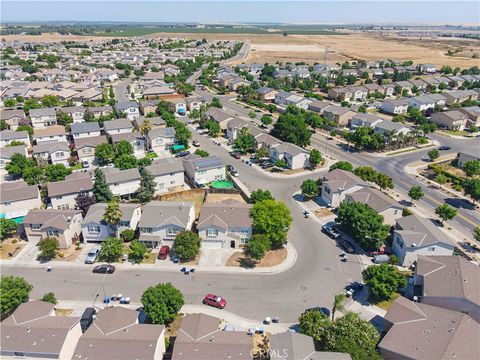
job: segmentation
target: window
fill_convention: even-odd
[[[401,237],[396,237],[396,242],[400,247],[401,248],[403,249],[404,243],[403,245],[403,241],[399,238]]]
[[[41,226],[40,224],[30,224],[30,228],[33,230],[39,230]]]
[[[206,170],[200,170],[199,169],[198,174],[205,174],[206,172]]]
[[[89,228],[88,229],[89,233],[100,233],[100,226],[95,225],[91,225],[87,227]]]
[[[85,148],[84,147],[83,152],[85,154],[90,154],[91,152],[91,148],[87,148],[89,147]]]
[[[161,138],[157,138],[155,141],[156,144],[159,145],[163,144],[163,139]]]
[[[167,235],[171,236],[175,236],[179,233],[179,229],[177,228],[167,228]]]
[[[130,221],[120,221],[119,224],[119,226],[128,227],[130,226]]]
[[[161,189],[164,189],[164,183],[160,183],[159,185],[158,183],[158,187],[161,191]]]
[[[398,214],[398,210],[394,210],[394,215]]]
[[[207,237],[217,237],[218,235],[218,230],[216,229],[207,229],[206,231]]]
[[[58,237],[59,233],[58,230],[50,229],[47,230],[47,235],[50,236]]]
[[[170,184],[173,185],[175,184],[175,181],[170,181]]]
[[[141,233],[145,233],[150,234],[154,231],[153,230],[152,228],[140,228]]]

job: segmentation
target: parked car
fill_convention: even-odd
[[[230,153],[233,158],[237,159],[241,159],[241,156],[239,152],[234,152],[236,151]]]
[[[348,297],[352,297],[354,296],[363,289],[364,286],[365,285],[357,282],[354,282],[352,283],[346,287],[346,290],[345,295]]]
[[[211,294],[207,294],[203,300],[203,304],[212,306],[221,309],[225,308],[226,304],[226,300],[223,298],[219,296]]]
[[[95,314],[96,316],[96,312],[95,308],[89,307],[87,308],[86,308],[81,317],[80,322],[82,333],[86,333],[85,332],[91,324],[93,321]]]
[[[449,146],[447,146],[443,145],[445,146],[440,146],[439,149],[441,151],[451,150],[451,147]]]
[[[158,257],[159,260],[163,260],[167,259],[169,253],[170,247],[165,245],[161,247],[159,252]]]
[[[100,248],[97,247],[90,250],[85,259],[85,264],[91,264],[95,263],[100,253]]]
[[[235,177],[238,177],[239,175],[238,170],[237,172],[234,168],[231,172],[230,170],[230,174]]]
[[[226,166],[226,170],[228,171],[232,171],[235,170],[233,166],[234,165],[229,164]]]
[[[340,237],[340,233],[337,230],[334,222],[330,222],[322,226],[322,231],[326,234],[333,239],[337,239]]]
[[[83,160],[81,163],[83,168],[85,168],[85,169],[90,167],[90,165],[88,161],[87,160]]]
[[[376,264],[389,263],[390,259],[388,255],[384,254],[380,255],[378,255],[374,256],[373,261]]]
[[[339,242],[340,247],[348,253],[352,254],[353,253],[355,252],[355,249],[351,243],[346,240],[343,240]]]
[[[93,270],[93,273],[99,273],[103,274],[107,273],[108,274],[112,274],[115,270],[115,266],[107,264],[103,264],[101,265],[95,266]]]
[[[199,147],[200,145],[200,144],[197,140],[193,140],[192,143],[193,146],[195,147]]]
[[[177,157],[184,157],[190,154],[190,151],[182,151],[178,153],[174,156]]]

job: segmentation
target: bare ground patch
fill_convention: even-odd
[[[16,238],[8,238],[10,239],[6,239],[1,243],[0,256],[1,259],[12,259],[16,256],[21,252],[21,250],[25,245],[23,242]]]
[[[281,264],[286,259],[287,255],[287,250],[284,248],[280,249],[272,250],[267,251],[263,259],[259,261],[255,262],[255,267],[272,267]],[[245,259],[249,259],[242,250],[234,253],[226,262],[226,266],[231,266],[240,267],[242,263]]]

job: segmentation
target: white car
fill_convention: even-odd
[[[100,253],[100,248],[96,247],[90,250],[85,259],[85,264],[91,264],[95,263]]]

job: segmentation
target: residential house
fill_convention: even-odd
[[[102,170],[104,173],[106,181],[112,193],[116,196],[126,196],[131,195],[137,192],[140,186],[140,181],[141,177],[138,168],[127,169],[125,170],[121,170],[117,168],[103,168]]]
[[[421,217],[417,215],[411,215],[398,219],[393,234],[393,241],[392,250],[399,259],[402,266],[409,267],[416,261],[418,255],[440,256],[443,255],[452,255],[456,245],[429,219]]]
[[[467,119],[468,119],[467,115],[462,112],[458,110],[450,110],[452,111],[441,112],[437,112],[432,114],[430,120],[441,128],[444,128],[449,130],[460,131],[464,130],[467,123]]]
[[[347,125],[352,117],[355,115],[355,112],[346,107],[342,107],[335,105],[330,105],[323,109],[323,116],[330,121],[334,121],[336,123],[340,125]]]
[[[246,127],[247,127],[248,123],[247,121],[240,118],[235,118],[231,120],[228,123],[226,131],[226,136],[227,138],[232,140],[236,140],[240,133],[240,130]]]
[[[423,112],[429,109],[434,109],[436,104],[436,101],[430,96],[432,95],[420,95],[422,96],[418,96],[411,98],[408,99],[409,105],[416,109],[417,109]]]
[[[419,70],[424,73],[433,73],[437,72],[437,67],[435,65],[431,64],[422,64],[419,66]]]
[[[189,183],[193,185],[197,184],[200,185],[204,185],[209,183],[213,181],[224,180],[225,178],[225,166],[222,160],[215,156],[211,156],[203,158],[195,156],[191,156],[184,158],[183,163],[185,171],[185,176]]]
[[[352,91],[350,88],[344,87],[336,87],[334,88],[329,88],[327,94],[329,99],[336,101],[342,101],[346,100],[348,101],[352,99],[353,95]]]
[[[67,142],[65,127],[60,125],[53,125],[48,127],[34,129],[34,133],[33,137],[37,145],[43,142]]]
[[[480,107],[478,106],[472,106],[468,107],[464,107],[457,109],[466,115],[467,117],[467,125],[470,127],[474,126],[475,127],[480,127]]]
[[[1,110],[0,113],[0,120],[4,121],[8,125],[9,129],[15,131],[19,124],[19,121],[21,121],[27,118],[23,110]]]
[[[30,109],[29,115],[31,120],[32,125],[34,129],[39,129],[58,124],[57,123],[57,119],[56,112],[54,108],[42,108],[38,109]]]
[[[390,97],[394,96],[395,90],[395,85],[392,83],[388,84],[385,84],[381,86],[382,88],[382,92],[385,96],[386,97]]]
[[[54,164],[62,164],[69,167],[70,150],[68,142],[46,141],[33,146],[33,155],[38,165],[44,165],[49,163]]]
[[[373,114],[365,113],[357,113],[352,117],[350,121],[350,125],[351,129],[354,129],[358,127],[367,127],[372,128],[379,123],[385,120]]]
[[[82,138],[86,138],[99,136],[101,135],[101,131],[100,126],[98,122],[85,122],[81,123],[72,123],[70,126],[70,130],[74,140]]]
[[[188,112],[189,111],[196,110],[200,110],[201,106],[205,106],[206,102],[206,99],[203,97],[188,97],[184,99],[187,107]]]
[[[336,169],[326,174],[323,178],[321,198],[328,206],[335,208],[339,206],[341,202],[345,199],[346,195],[370,187],[370,185],[351,172],[340,169]]]
[[[445,100],[446,105],[451,106],[455,104],[459,104],[465,101],[470,101],[479,99],[478,98],[478,93],[472,90],[456,90],[448,92],[443,93],[441,94],[445,97],[446,101]]]
[[[274,145],[281,142],[280,140],[274,137],[267,133],[260,133],[256,135],[254,135],[254,146],[255,150],[257,150],[262,147],[265,147],[268,151]]]
[[[398,81],[394,83],[395,87],[397,87],[397,86],[401,88],[400,95],[403,95],[405,91],[407,95],[411,95],[412,93],[412,89],[414,85],[409,81]]]
[[[6,176],[6,171],[5,169],[7,165],[10,161],[12,156],[16,154],[20,154],[25,156],[28,157],[28,152],[27,148],[23,143],[22,145],[3,147],[5,148],[0,148],[0,173],[5,174]]]
[[[117,225],[113,226],[104,221],[104,215],[108,204],[104,203],[97,203],[90,206],[81,226],[81,230],[84,242],[99,242],[103,241],[108,237],[119,237],[122,232],[127,229],[134,230],[134,232],[141,217],[141,204],[125,203],[119,203],[119,208],[122,213],[121,221]]]
[[[143,89],[142,94],[144,98],[144,99],[149,100],[160,99],[176,97],[182,97],[182,95],[176,94],[175,89],[167,86],[152,86],[147,88]]]
[[[381,134],[382,135],[387,137],[391,134],[397,135],[401,134],[405,135],[411,132],[411,128],[399,122],[394,122],[389,120],[385,120],[378,123],[374,125],[374,131]]]
[[[100,116],[104,116],[109,115],[113,113],[113,108],[110,106],[98,106],[94,107],[89,107],[88,110],[92,112],[95,118],[99,118]]]
[[[386,324],[386,334],[378,345],[382,357],[387,360],[405,360],[442,359],[454,358],[459,359],[480,359],[480,347],[472,343],[472,334],[480,334],[480,324],[467,314],[417,302],[412,302],[401,296],[392,303],[385,316]]]
[[[355,100],[360,101],[365,100],[368,94],[368,89],[363,86],[353,86],[349,88],[352,94],[352,100]]]
[[[395,100],[387,100],[382,102],[381,106],[381,110],[385,113],[395,115],[403,115],[407,113],[410,104],[408,100],[409,99],[399,99]]]
[[[313,100],[308,106],[308,110],[316,112],[320,114],[321,115],[323,114],[323,110],[327,107],[333,104],[329,103],[331,102],[318,100]]]
[[[145,168],[153,175],[155,179],[156,185],[155,193],[159,194],[171,191],[177,189],[181,189],[185,186],[183,161],[177,158],[169,158],[156,159],[152,162],[153,163]]]
[[[38,209],[30,210],[23,220],[23,224],[28,241],[36,244],[43,239],[49,237],[54,237],[58,240],[59,248],[63,249],[67,249],[80,240],[81,226],[83,218],[81,210]]]
[[[240,77],[236,77],[236,78],[229,82],[228,86],[229,90],[233,91],[237,91],[241,86],[249,86],[251,82]]]
[[[146,118],[142,116],[137,118],[133,121],[134,128],[137,130],[140,130],[142,125],[145,121],[149,122],[151,126],[151,128],[163,127],[163,129],[166,125],[165,121],[160,117],[156,117]]]
[[[345,195],[345,201],[354,202],[359,202],[369,206],[384,218],[384,223],[391,226],[395,225],[397,219],[402,218],[403,207],[393,199],[377,189],[366,187]]]
[[[275,97],[278,92],[277,90],[267,87],[261,87],[255,90],[257,95],[258,99],[259,100],[265,103],[270,103],[274,101]]]
[[[139,109],[141,113],[145,116],[146,116],[151,113],[156,113],[157,106],[159,102],[159,100],[147,100],[145,101],[140,101]]]
[[[40,359],[72,359],[76,343],[82,334],[79,317],[61,316],[55,316],[55,304],[37,300],[22,303],[8,318],[1,322],[1,343],[0,354],[3,359],[15,359],[19,358]]]
[[[165,245],[173,248],[173,242],[177,234],[186,230],[190,230],[195,219],[195,207],[194,203],[188,202],[153,201],[144,205],[141,218],[138,225],[139,231],[139,241],[144,242],[148,247],[154,248]]]
[[[475,161],[480,161],[480,151],[477,147],[477,149],[464,150],[458,153],[457,162],[458,167],[463,167],[466,162],[477,160]]]
[[[114,134],[110,136],[113,145],[115,146],[121,141],[126,141],[132,145],[133,149],[133,155],[138,159],[144,158],[146,154],[146,141],[144,136],[139,132],[134,132]]]
[[[77,154],[79,161],[84,162],[88,162],[89,166],[95,166],[98,162],[95,156],[95,148],[99,145],[105,143],[109,143],[105,135],[101,135],[96,137],[80,138],[75,141],[75,149],[77,150]]]
[[[118,79],[118,75],[116,71],[114,70],[103,68],[99,68],[95,73],[99,81],[103,81],[112,82]]]
[[[286,99],[293,95],[291,92],[284,91],[280,91],[275,94],[275,101],[274,99],[275,104],[285,106],[287,105],[287,101]]]
[[[147,136],[147,144],[149,149],[155,153],[160,156],[165,156],[169,154],[171,146],[175,144],[175,138],[176,132],[173,127],[169,127],[165,128],[157,127],[150,130]]]
[[[311,100],[306,98],[295,94],[292,94],[286,98],[285,99],[283,105],[286,106],[290,105],[294,105],[302,109],[308,109],[308,105],[313,101]]]
[[[23,142],[27,147],[31,146],[29,133],[26,131],[24,131],[2,130],[4,131],[0,131],[0,148],[3,148],[9,145],[13,142]]]
[[[244,331],[224,331],[220,330],[220,319],[205,314],[197,313],[184,316],[177,334],[173,347],[172,360],[198,360],[217,359],[240,360],[253,360],[253,339]]]
[[[288,169],[295,170],[310,167],[309,155],[308,151],[294,144],[286,142],[278,142],[270,147],[269,155],[272,163],[276,163],[278,160],[282,160],[286,162]]]
[[[413,279],[414,293],[418,300],[423,303],[442,308],[456,311],[467,314],[476,321],[480,323],[480,287],[478,283],[480,276],[480,269],[479,267],[460,256],[424,256],[418,255],[417,262]]]
[[[39,189],[37,185],[28,185],[22,180],[14,182],[3,182],[0,191],[0,213],[4,218],[11,219],[19,218],[25,216],[29,210],[42,207],[42,203]]]
[[[135,310],[119,306],[102,308],[96,314],[92,323],[81,336],[74,350],[72,359],[81,360],[93,359],[128,360],[134,359],[143,360],[162,360],[165,350],[165,325],[145,324],[139,322],[140,314]]]
[[[234,118],[223,110],[215,107],[209,107],[205,113],[205,116],[209,119],[214,121],[217,122],[222,130],[226,130],[228,122]]]
[[[199,235],[202,240],[202,247],[207,248],[238,248],[248,243],[252,235],[252,220],[250,216],[251,204],[236,203],[230,202],[228,203],[209,203],[203,204],[201,210],[197,228]]]
[[[117,119],[109,121],[104,122],[103,127],[105,134],[109,136],[114,135],[112,134],[128,133],[133,131],[133,127],[131,122],[129,119],[121,118],[122,119]]]
[[[73,106],[69,107],[63,107],[59,108],[59,111],[65,114],[67,114],[71,116],[73,120],[73,123],[81,123],[85,121],[84,118],[86,108],[82,106]]]
[[[92,196],[93,184],[89,173],[80,172],[76,172],[67,176],[64,181],[53,182],[47,183],[47,188],[48,198],[50,199],[50,203],[53,209],[62,209],[64,210],[76,208],[76,198],[80,195],[85,195]]]
[[[127,119],[131,121],[140,116],[139,111],[139,106],[137,102],[133,101],[128,101],[126,102],[119,102],[114,105],[114,109],[116,113],[120,113],[125,112],[127,116]]]

